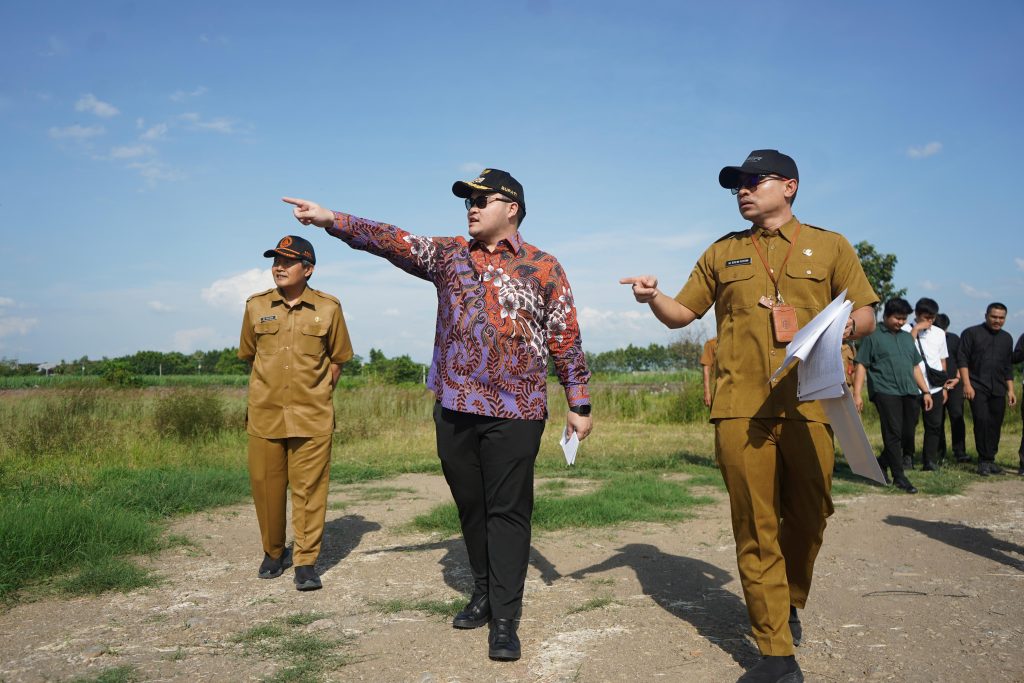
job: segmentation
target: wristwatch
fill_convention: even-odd
[[[590,416],[592,407],[590,404],[580,404],[582,405],[570,406],[569,409],[570,411],[577,414],[581,416]]]

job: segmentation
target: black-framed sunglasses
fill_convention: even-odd
[[[746,188],[754,192],[757,186],[766,181],[771,180],[780,180],[784,181],[789,179],[775,174],[758,174],[756,175],[744,175],[739,177],[737,187],[730,188],[731,194],[736,195],[741,189]]]
[[[471,209],[473,207],[480,209],[484,209],[492,200],[507,203],[515,203],[511,200],[502,198],[500,195],[480,195],[474,198],[465,198],[464,202],[467,210]]]

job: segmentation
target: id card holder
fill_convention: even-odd
[[[799,328],[795,310],[792,306],[784,304],[778,304],[772,308],[771,315],[773,330],[776,341],[782,343],[787,343],[791,341]]]

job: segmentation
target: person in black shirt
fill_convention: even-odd
[[[948,379],[945,385],[947,392],[947,400],[944,406],[944,421],[948,416],[953,456],[958,463],[969,462],[970,458],[966,453],[966,431],[964,417],[964,400],[963,387],[959,378],[959,367],[957,361],[957,354],[960,342],[960,336],[948,331],[950,320],[946,314],[941,313],[936,316],[934,324],[945,331],[946,342],[949,355],[946,366]],[[947,454],[947,445],[944,424],[941,429],[938,453],[939,463],[944,462]]]
[[[970,401],[974,424],[975,441],[979,459],[978,470],[979,475],[1002,474],[1002,470],[995,462],[1007,400],[1010,406],[1016,406],[1012,369],[1012,337],[1002,329],[1006,319],[1007,309],[1003,303],[992,303],[987,307],[984,323],[963,330],[957,359],[965,398]]]

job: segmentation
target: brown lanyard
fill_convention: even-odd
[[[753,245],[767,271],[768,275],[772,282],[775,289],[775,300],[779,303],[784,303],[778,284],[778,278],[773,270],[769,265],[765,256],[760,249],[757,240],[757,228],[752,228],[751,233],[751,237]],[[795,230],[793,239],[789,246],[787,253],[780,267],[780,270],[785,268],[799,235],[801,226],[799,223]]]

